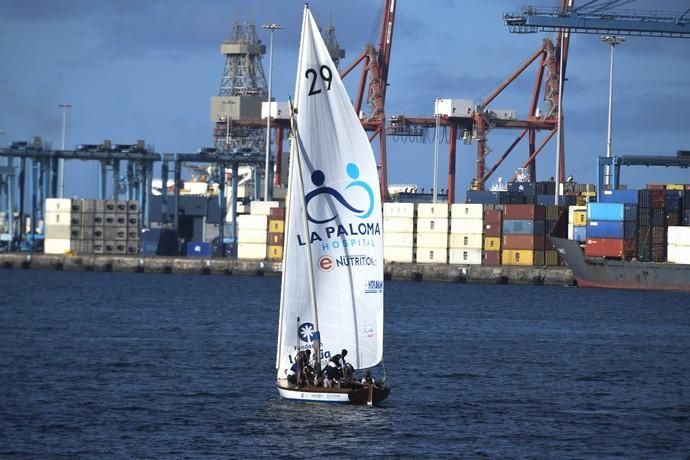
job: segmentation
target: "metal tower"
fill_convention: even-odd
[[[267,49],[257,37],[254,24],[250,21],[243,24],[233,21],[231,38],[221,44],[220,51],[226,58],[218,95],[211,98],[211,119],[215,124],[213,136],[215,147],[220,151],[231,151],[240,148],[262,151],[265,147],[265,128],[243,125],[242,120],[261,120],[261,103],[267,100],[267,86],[261,60]]]
[[[327,48],[332,59],[337,69],[339,69],[340,60],[345,57],[345,50],[341,48],[337,40],[335,33],[335,28],[332,22],[332,18],[331,18],[324,38]]]

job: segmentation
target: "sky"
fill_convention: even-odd
[[[68,101],[65,148],[81,144],[100,144],[105,138],[122,145],[143,139],[160,153],[191,152],[213,144],[210,116],[210,97],[218,94],[224,64],[219,45],[230,36],[232,22],[252,20],[262,41],[269,44],[269,35],[260,25],[278,22],[284,29],[274,33],[272,93],[277,100],[288,100],[294,88],[303,1],[288,0],[146,0],[57,0],[3,0],[0,4],[0,124],[2,145],[40,136],[54,148],[61,147],[63,110],[57,105]],[[435,98],[484,99],[538,48],[544,38],[556,39],[552,33],[512,34],[502,22],[503,13],[514,13],[529,3],[522,0],[398,0],[386,107],[387,115],[433,116]],[[627,37],[627,41],[615,49],[612,154],[674,155],[678,149],[690,150],[690,39]],[[576,34],[572,35],[563,100],[566,173],[581,183],[596,183],[596,158],[606,153],[610,49],[597,35]],[[358,56],[369,42],[378,42],[381,0],[313,0],[309,5],[322,28],[333,22],[340,46],[347,51],[341,69]],[[388,137],[388,184],[412,184],[428,189],[434,182],[434,144],[397,141]],[[631,189],[659,183],[690,183],[690,169],[625,167],[621,179]],[[534,65],[495,100],[490,107],[516,110],[520,119],[525,118],[536,70]],[[68,161],[65,190],[67,196],[95,197],[96,165]],[[475,172],[476,144],[458,144],[456,191],[460,202]],[[520,132],[496,128],[489,133],[487,168],[492,166]],[[638,0],[625,7],[640,10],[684,11],[690,7],[689,0]],[[555,137],[537,159],[537,181],[555,176]],[[527,144],[521,143],[492,177],[510,178],[527,157]],[[440,145],[439,188],[447,188],[447,145]],[[359,68],[344,80],[354,98]],[[556,7],[560,0],[530,0],[529,5]],[[262,65],[268,78],[268,52]]]

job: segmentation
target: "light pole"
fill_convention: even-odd
[[[273,32],[277,30],[281,30],[282,28],[279,24],[273,23],[263,25],[263,28],[270,31],[269,60],[268,100],[267,127],[266,141],[265,166],[264,202],[269,200],[270,160],[270,144],[271,136],[270,131],[271,109],[272,72],[273,37]]]
[[[62,126],[62,137],[61,150],[64,151],[65,149],[66,131],[67,111],[72,105],[64,101],[63,103],[57,106],[63,109]],[[59,196],[60,198],[64,197],[64,169],[65,165],[64,162],[64,158],[60,158],[58,170],[59,170]]]
[[[612,35],[601,36],[601,41],[610,45],[611,52],[610,53],[609,93],[608,110],[608,124],[607,145],[606,156],[608,160],[607,164],[605,165],[604,184],[607,189],[611,189],[611,166],[610,161],[612,154],[612,102],[613,88],[612,84],[613,80],[614,62],[614,52],[615,46],[624,42],[626,38]]]

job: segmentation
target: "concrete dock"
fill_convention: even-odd
[[[283,264],[279,261],[243,260],[224,258],[154,257],[100,255],[50,255],[31,253],[1,253],[0,258],[0,268],[113,272],[184,273],[193,274],[261,276],[280,276]],[[539,267],[525,266],[495,266],[432,264],[414,264],[392,263],[386,265],[384,271],[385,280],[437,281],[494,284],[545,285],[575,285],[573,273],[568,267],[558,266]]]

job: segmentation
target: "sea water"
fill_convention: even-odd
[[[0,270],[0,459],[105,458],[364,458],[368,457],[409,458],[688,458],[690,451],[690,297],[687,293],[633,292],[562,287],[459,284],[422,282],[390,282],[385,284],[385,379],[393,392],[380,408],[281,401],[274,386],[280,277],[255,277],[14,270]]]

